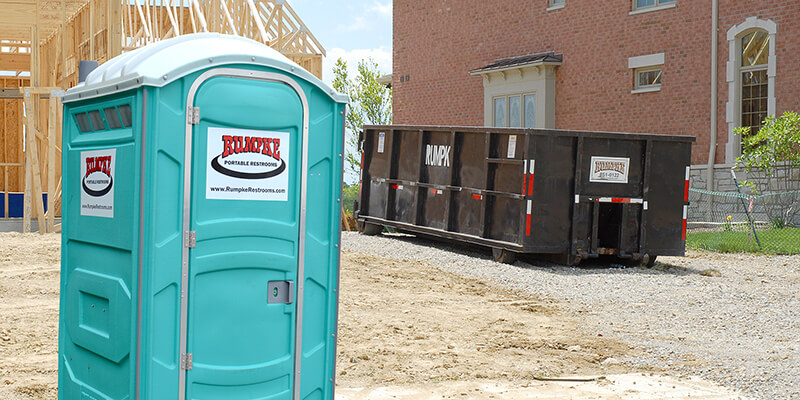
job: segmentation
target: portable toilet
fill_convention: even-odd
[[[218,34],[196,34],[162,41],[116,57],[102,65],[64,96],[62,265],[59,334],[59,398],[72,400],[127,399],[332,399],[334,387],[344,110],[347,99],[278,52],[250,39]]]

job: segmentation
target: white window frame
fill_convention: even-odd
[[[633,88],[631,91],[632,94],[644,93],[660,91],[662,86],[665,58],[664,53],[657,53],[648,55],[632,57],[628,58],[628,67],[633,70]],[[639,73],[653,71],[655,70],[660,70],[662,74],[662,83],[651,85],[639,86]]]
[[[560,9],[564,8],[566,4],[566,0],[548,0],[548,7],[545,11],[551,11]]]
[[[674,0],[669,2],[665,2],[664,0],[655,0],[654,5],[650,6],[637,7],[637,0],[632,0],[632,4],[631,11],[628,15],[634,15],[644,13],[651,12],[673,8],[677,6],[678,0]]]
[[[777,65],[776,56],[776,46],[777,24],[771,20],[762,20],[752,15],[739,25],[735,25],[728,30],[727,37],[729,44],[729,58],[726,64],[726,79],[728,83],[728,101],[726,105],[726,121],[728,125],[728,140],[725,150],[725,164],[736,164],[736,159],[741,153],[741,138],[733,132],[741,123],[741,75],[742,71],[741,62],[741,38],[756,30],[761,30],[769,34],[769,53],[767,65],[768,89],[767,115],[776,115],[776,101],[775,94]]]
[[[631,93],[639,93],[655,91],[661,91],[661,82],[656,83],[652,84],[642,85],[640,82],[640,74],[648,72],[657,71],[662,75],[660,78],[663,79],[663,66],[657,66],[638,68],[634,70],[634,88]]]
[[[497,96],[492,97],[491,101],[492,107],[492,114],[491,119],[494,127],[495,116],[494,102],[498,99],[505,99],[505,118],[506,126],[500,128],[525,128],[525,96],[534,96],[534,127],[536,121],[535,108],[536,96],[536,92],[521,92],[519,93],[514,93]],[[520,127],[513,126],[515,127],[510,126],[510,121],[511,111],[509,98],[516,97],[520,99]]]

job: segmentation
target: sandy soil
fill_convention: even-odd
[[[602,362],[609,358],[618,358],[629,351],[628,346],[599,336],[594,337],[576,336],[576,321],[561,314],[557,305],[443,272],[428,264],[412,261],[405,262],[354,253],[344,253],[339,331],[338,386],[355,387],[378,383],[405,384],[487,379],[493,381],[530,382],[535,377],[565,375],[603,374],[628,371],[623,365]]]
[[[631,372],[653,374],[653,370],[633,370],[613,360],[633,353],[629,345],[598,335],[578,335],[579,317],[569,315],[556,304],[444,272],[427,263],[383,258],[346,251],[343,256],[337,374],[338,399],[414,398],[539,398],[544,393],[567,393],[567,397],[556,396],[546,398],[583,398],[582,393],[591,394],[591,398],[620,398],[613,393],[630,392],[630,385],[616,390],[615,382],[626,382],[632,375],[617,375]],[[55,399],[57,395],[57,360],[58,300],[60,256],[58,235],[2,233],[0,237],[0,399]],[[594,383],[553,383],[536,380],[559,376],[607,376]],[[651,386],[676,385],[656,374]],[[646,378],[637,378],[641,387]]]
[[[0,233],[0,399],[56,399],[57,393],[58,319],[60,263],[60,234],[36,234]]]

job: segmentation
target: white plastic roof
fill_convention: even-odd
[[[181,36],[171,39],[165,40],[122,54],[103,64],[89,74],[85,82],[67,90],[63,102],[78,101],[132,89],[143,85],[161,87],[196,71],[210,67],[236,63],[268,66],[297,76],[315,85],[337,102],[348,102],[347,96],[338,93],[316,77],[277,51],[263,44],[244,37],[214,33],[202,33]]]

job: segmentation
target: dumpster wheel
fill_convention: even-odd
[[[508,250],[500,248],[492,248],[492,256],[494,261],[507,264],[512,264],[516,261],[517,255],[515,252]]]
[[[361,233],[368,236],[372,236],[379,235],[383,230],[383,226],[381,225],[370,223],[365,221],[362,225]]]
[[[645,254],[642,258],[641,263],[640,265],[645,266],[648,268],[652,268],[654,265],[658,256],[654,255]]]

